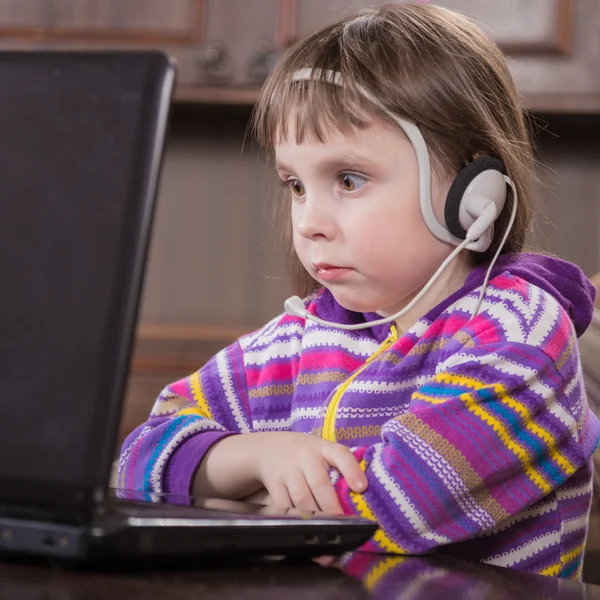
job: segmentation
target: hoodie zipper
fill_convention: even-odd
[[[372,361],[389,348],[398,338],[396,326],[392,325],[390,329],[390,334],[382,343],[378,349],[368,358],[363,365],[348,377],[339,387],[332,398],[327,408],[323,425],[322,438],[332,442],[336,442],[335,433],[335,421],[337,409],[342,396],[358,375],[362,373]]]

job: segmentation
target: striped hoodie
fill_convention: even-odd
[[[577,266],[551,257],[524,253],[502,256],[495,265],[480,313],[470,320],[485,274],[485,267],[474,268],[462,288],[427,313],[401,336],[393,326],[381,325],[357,331],[345,331],[284,314],[221,351],[193,375],[167,386],[158,398],[147,421],[130,434],[123,445],[119,465],[119,487],[188,495],[194,474],[210,447],[227,435],[263,431],[294,431],[317,435],[350,447],[368,479],[368,490],[355,494],[334,469],[330,475],[344,511],[378,521],[380,529],[361,550],[401,554],[447,553],[471,560],[567,578],[580,578],[592,489],[592,455],[600,440],[600,427],[586,400],[577,341],[591,320],[595,290]],[[344,310],[326,289],[305,300],[308,310],[326,320],[342,323],[369,322],[379,316]]]

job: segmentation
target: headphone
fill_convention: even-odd
[[[294,316],[300,316],[320,324],[346,330],[356,330],[392,322],[412,309],[431,287],[447,267],[464,248],[478,253],[486,251],[492,243],[494,231],[494,223],[500,215],[506,203],[509,187],[512,192],[512,207],[510,219],[504,235],[487,271],[478,301],[470,318],[476,317],[482,303],[492,269],[507,239],[516,217],[517,197],[516,186],[507,174],[505,166],[499,158],[486,156],[476,158],[460,170],[449,189],[444,206],[444,224],[440,223],[435,215],[431,199],[431,170],[429,154],[425,140],[416,124],[392,112],[365,88],[359,85],[359,92],[402,129],[413,146],[417,157],[419,181],[419,197],[421,214],[428,229],[438,239],[457,247],[445,260],[428,282],[406,307],[389,317],[360,324],[346,325],[323,320],[307,311],[302,300],[297,295],[287,299],[284,304],[286,312]],[[344,87],[341,73],[329,70],[305,68],[296,71],[292,76],[292,81],[317,81]]]

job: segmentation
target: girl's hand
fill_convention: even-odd
[[[255,475],[265,488],[273,505],[283,508],[296,508],[309,511],[319,511],[332,515],[339,515],[343,514],[337,495],[330,480],[329,471],[331,467],[337,469],[353,491],[362,492],[367,488],[367,479],[349,448],[311,435],[293,432],[266,432],[247,435],[247,441],[250,445],[248,449],[252,456],[256,471]]]

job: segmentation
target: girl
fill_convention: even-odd
[[[433,6],[393,4],[338,22],[301,41],[287,53],[264,86],[253,118],[259,140],[274,152],[277,172],[285,189],[283,229],[295,251],[296,287],[305,300],[291,299],[286,313],[219,353],[198,372],[165,388],[147,421],[128,437],[121,452],[119,486],[126,488],[237,499],[250,496],[283,506],[376,518],[381,528],[364,550],[417,555],[435,550],[479,561],[563,577],[580,577],[591,490],[591,456],[599,441],[599,424],[587,408],[576,341],[591,319],[594,290],[577,266],[555,259],[521,252],[532,217],[533,157],[522,108],[501,51],[475,26],[461,15]]]

